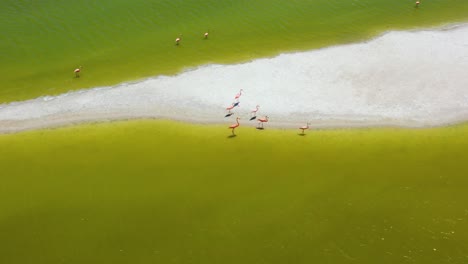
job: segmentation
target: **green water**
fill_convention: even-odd
[[[208,63],[230,63],[244,61],[259,57],[272,56],[281,52],[311,49],[368,38],[387,30],[434,26],[468,20],[468,0],[425,0],[418,9],[414,8],[414,0],[391,1],[387,0],[258,0],[252,1],[202,0],[113,0],[91,1],[46,0],[40,1],[12,0],[1,0],[0,5],[0,71],[2,75],[0,83],[0,103],[31,98],[47,94],[56,94],[75,89],[113,84],[163,74],[174,74],[188,67],[194,67]],[[74,78],[73,70],[81,65],[83,69],[81,78]],[[182,44],[176,48],[173,41],[182,33]],[[202,36],[208,30],[210,34],[209,39],[205,41]]]
[[[10,135],[0,135],[0,158],[2,183],[0,189],[0,263],[227,263],[435,263],[466,263],[468,259],[468,208],[466,204],[468,183],[468,125],[443,128],[415,130],[397,129],[370,129],[311,131],[305,136],[299,136],[297,130],[270,130],[258,131],[253,128],[239,127],[236,138],[228,138],[230,131],[223,126],[199,126],[163,121],[132,121],[37,131]]]
[[[0,136],[0,263],[290,263],[468,263],[468,209],[466,205],[468,182],[468,125],[420,130],[392,129],[374,129],[311,131],[305,136],[299,136],[295,130],[257,130],[240,126],[237,137],[227,138],[230,133],[224,126],[200,126],[162,121],[134,121],[44,130]],[[424,0],[418,10],[413,7],[414,1],[364,0],[360,1],[332,0],[249,1],[193,0],[152,1],[148,0],[52,1],[2,0],[0,4],[0,103],[83,88],[114,84],[161,74],[174,74],[184,69],[208,63],[234,63],[294,50],[305,50],[366,39],[387,30],[433,26],[468,21],[468,0]],[[73,78],[73,69],[83,65],[81,78]],[[174,39],[182,34],[182,45],[174,46]],[[210,39],[204,40],[202,34],[208,30]]]

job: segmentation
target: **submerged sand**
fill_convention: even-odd
[[[244,124],[255,124],[249,120],[249,111],[259,104],[258,116],[269,115],[271,127],[295,127],[309,121],[316,127],[379,126],[395,126],[416,127],[444,125],[468,120],[468,25],[459,25],[435,30],[403,31],[392,31],[367,42],[337,46],[306,52],[283,54],[273,58],[260,59],[238,65],[209,65],[187,71],[175,76],[160,76],[133,83],[125,83],[112,87],[105,87],[66,93],[58,96],[46,96],[31,100],[0,105],[0,133],[8,133],[31,129],[51,127],[75,123],[140,118],[161,118],[203,123],[231,123],[236,116],[240,116]],[[239,106],[234,109],[235,114],[226,118],[226,107],[233,103],[235,94],[244,89]]]

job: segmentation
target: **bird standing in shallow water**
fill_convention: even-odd
[[[250,116],[251,116],[250,120],[254,120],[256,118],[256,114],[259,109],[259,105],[257,105],[255,109],[251,110]]]
[[[80,77],[80,74],[82,66],[80,66],[80,67],[74,70],[75,76],[76,78]]]
[[[242,94],[243,90],[244,89],[240,89],[239,93],[237,94],[236,95],[234,99],[237,99],[238,100]]]
[[[236,106],[233,102],[231,105],[226,108],[226,109],[228,112],[225,117],[228,117],[232,115],[233,113],[230,111]]]
[[[265,118],[261,118],[257,119],[259,122],[257,126],[257,129],[262,129],[264,128],[263,124],[267,122],[268,122],[269,118],[268,116],[263,117]],[[262,126],[259,126],[260,125]]]
[[[310,122],[309,124],[309,121],[306,125],[299,128],[300,129],[302,130],[302,135],[306,134],[303,132],[308,129],[309,129]]]
[[[236,119],[236,123],[229,126],[229,129],[232,129],[232,135],[236,135],[234,133],[235,128],[236,128],[240,126],[239,119],[241,118],[237,117]]]
[[[226,108],[227,111],[228,109],[228,113],[231,113],[231,111],[235,106],[235,105],[233,102],[231,105]]]
[[[252,110],[251,111],[251,115],[254,116],[255,116],[257,112],[259,109],[259,105],[256,105],[256,108]]]
[[[181,33],[179,37],[175,39],[175,45],[179,45],[179,44],[181,40],[182,35]]]

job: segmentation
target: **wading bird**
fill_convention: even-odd
[[[299,128],[300,129],[302,130],[302,135],[304,135],[304,131],[308,129],[309,129],[310,122],[309,124],[309,121],[306,125]]]
[[[263,124],[267,122],[268,122],[269,118],[268,116],[263,117],[265,118],[261,118],[257,119],[259,122],[257,126],[258,129],[262,129],[264,128]]]
[[[179,37],[175,39],[175,45],[179,45],[179,44],[181,40],[182,35],[179,36]]]
[[[231,111],[235,106],[235,105],[233,102],[231,105],[226,108],[227,111],[228,109],[228,113],[231,113]]]
[[[252,110],[251,111],[251,117],[254,118],[250,120],[253,120],[256,116],[256,114],[259,109],[259,105],[256,105],[256,108]]]
[[[232,129],[232,135],[236,135],[234,133],[235,128],[236,128],[240,126],[239,119],[241,118],[237,117],[236,119],[236,123],[229,126],[229,129]]]
[[[232,115],[233,113],[230,111],[236,106],[233,102],[231,105],[226,108],[226,110],[229,112],[224,116],[227,117],[228,117]]]
[[[75,76],[76,78],[80,77],[80,74],[82,66],[80,66],[80,67],[74,70]]]
[[[244,89],[240,89],[239,93],[237,94],[236,95],[234,99],[239,99],[242,94],[243,90]]]

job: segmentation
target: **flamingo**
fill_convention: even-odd
[[[300,129],[302,130],[302,135],[304,135],[304,130],[310,129],[309,128],[310,123],[308,122],[306,125],[299,128]]]
[[[76,78],[80,77],[79,73],[80,73],[82,66],[80,66],[80,67],[74,70],[75,76]]]
[[[261,123],[261,127],[256,126],[258,127],[256,128],[263,129],[263,123],[264,123],[268,122],[269,118],[270,117],[266,116],[263,118],[256,119],[259,121],[259,126]]]
[[[232,135],[236,135],[234,133],[235,128],[239,127],[240,126],[239,121],[240,118],[238,116],[236,119],[236,123],[229,126],[229,129],[232,129]]]
[[[242,94],[243,90],[244,89],[240,89],[239,93],[237,95],[236,93],[235,99],[239,99]]]
[[[228,114],[231,114],[231,110],[236,106],[233,102],[231,105],[226,108],[227,111],[228,109]]]
[[[207,31],[205,34],[204,32],[204,38],[207,39],[209,34]]]
[[[237,106],[239,106],[239,103],[241,102],[233,102],[230,106],[225,109],[229,111],[228,112],[225,116],[226,117],[228,117],[234,114],[234,113],[231,112],[231,110]]]
[[[251,115],[254,116],[256,115],[257,111],[258,111],[260,106],[258,105],[256,105],[256,108],[252,110],[251,111]]]
[[[179,45],[179,44],[181,40],[182,34],[177,38],[175,40],[175,44],[178,45]]]

